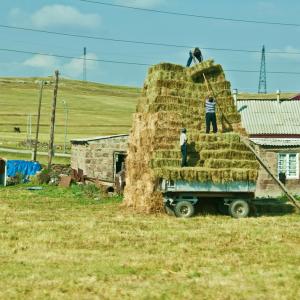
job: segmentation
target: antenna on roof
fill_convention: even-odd
[[[263,45],[262,49],[261,62],[260,71],[259,84],[258,89],[258,93],[265,94],[267,93],[266,80],[266,69],[265,52],[265,46]]]

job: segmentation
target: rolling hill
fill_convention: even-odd
[[[57,103],[55,138],[55,145],[62,145],[64,141],[64,137],[66,116],[66,110],[63,102],[67,102],[68,112],[67,135],[67,142],[71,139],[84,137],[106,135],[124,133],[128,133],[131,126],[131,118],[132,114],[135,110],[137,100],[140,94],[140,89],[135,88],[107,85],[103,84],[70,80],[64,79],[60,79]],[[40,136],[39,140],[46,143],[49,139],[50,125],[50,117],[53,89],[52,77],[47,78],[0,78],[0,146],[16,147],[20,147],[24,146],[24,141],[29,137],[27,133],[28,115],[32,114],[32,125],[31,138],[34,139],[35,137],[39,90],[39,81],[43,79],[46,83],[43,95],[41,118]],[[14,127],[20,127],[21,134],[14,132]]]

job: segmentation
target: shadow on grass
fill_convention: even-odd
[[[283,199],[278,199],[274,198],[274,199],[269,198],[267,199],[257,199],[253,201],[253,205],[250,208],[250,212],[249,217],[273,216],[282,216],[292,214],[296,212],[295,207]],[[196,211],[195,216],[208,215],[229,215],[229,213],[225,212],[223,206],[223,209],[218,206],[217,202],[212,199],[203,199],[196,205]],[[226,205],[225,208],[226,210]]]
[[[258,216],[281,216],[295,213],[296,211],[295,207],[286,200],[288,199],[280,198],[258,198],[253,201],[253,202],[256,208],[256,209]]]

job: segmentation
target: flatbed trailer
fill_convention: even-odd
[[[162,179],[160,186],[160,189],[163,194],[165,211],[169,214],[174,214],[178,217],[185,217],[185,218],[193,216],[195,212],[195,206],[202,201],[200,199],[211,199],[217,206],[220,212],[224,213],[228,213],[235,218],[243,218],[248,216],[250,211],[250,206],[253,206],[252,201],[254,197],[256,185],[255,183],[243,181],[239,182],[218,183],[208,182],[204,183],[200,182],[191,182],[180,180],[175,181]]]

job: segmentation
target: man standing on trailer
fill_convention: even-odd
[[[216,102],[213,96],[211,95],[210,95],[206,98],[205,102],[206,118],[206,132],[207,134],[210,133],[210,125],[212,124],[214,134],[215,133],[217,133],[217,129],[216,114],[215,112],[216,108]]]
[[[186,128],[182,128],[181,130],[180,139],[180,143],[182,158],[181,167],[186,167],[187,165],[187,143]]]
[[[198,47],[197,47],[195,48],[189,52],[189,56],[186,67],[190,67],[190,66],[192,62],[193,60],[196,65],[197,61],[197,59],[200,64],[203,60],[203,57],[201,51]]]

